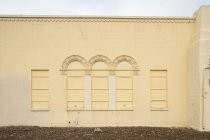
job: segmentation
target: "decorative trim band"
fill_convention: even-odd
[[[93,18],[87,18],[89,17],[84,18],[80,17],[82,18],[68,17],[70,18],[64,17],[0,17],[0,22],[124,22],[141,23],[195,23],[195,19],[193,18],[157,18],[107,18],[103,17]]]

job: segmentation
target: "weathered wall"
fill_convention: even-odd
[[[188,66],[188,51],[191,46],[192,37],[194,33],[195,26],[194,19],[166,19],[157,18],[155,19],[145,18],[136,19],[104,18],[6,18],[0,17],[0,24],[0,108],[1,112],[0,119],[0,125],[30,125],[53,126],[67,126],[70,120],[72,126],[76,125],[78,121],[79,126],[155,126],[187,126],[188,122],[187,114],[188,112],[187,84]],[[104,55],[113,60],[117,56],[125,54],[133,57],[137,62],[140,70],[137,76],[134,76],[133,107],[133,111],[67,111],[66,104],[66,77],[59,72],[63,61],[67,57],[75,54],[82,56],[88,60],[93,56],[100,54]],[[31,111],[31,69],[49,69],[50,111]],[[150,111],[150,69],[160,69],[167,70],[167,76],[168,92],[167,90],[168,109],[163,111]],[[195,125],[199,124],[195,118]]]
[[[203,124],[203,96],[203,88],[204,84],[203,83],[203,76],[204,67],[205,69],[208,65],[208,61],[210,54],[210,7],[208,6],[202,6],[194,15],[196,19],[195,26],[195,33],[192,42],[192,48],[188,51],[190,52],[189,59],[189,95],[189,122],[190,126],[196,129],[202,130]]]

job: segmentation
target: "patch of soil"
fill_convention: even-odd
[[[102,127],[99,129],[92,128],[76,127],[47,127],[27,126],[11,126],[7,127],[0,127],[0,139],[55,139],[74,139],[72,140],[82,139],[98,140],[99,139],[116,140],[121,139],[119,140],[141,139],[145,139],[166,140],[173,140],[177,139],[190,140],[210,140],[210,132],[200,132],[192,129],[186,128],[173,128],[151,127]]]

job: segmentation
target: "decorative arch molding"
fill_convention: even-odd
[[[107,57],[103,55],[97,55],[93,57],[89,60],[90,67],[92,70],[92,66],[97,62],[101,62],[99,61],[106,63],[109,69],[111,69],[112,65],[112,61]]]
[[[117,57],[116,57],[113,62],[113,68],[116,69],[119,63],[120,63],[124,61],[130,63],[132,67],[136,74],[138,70],[138,66],[137,63],[134,58],[131,57],[127,55],[122,55]]]
[[[115,58],[113,62],[112,60],[107,57],[103,55],[97,55],[93,57],[88,61],[83,57],[78,55],[72,55],[68,57],[63,61],[61,68],[61,74],[66,74],[66,71],[68,71],[68,68],[71,63],[76,61],[82,64],[87,74],[90,74],[91,72],[91,70],[94,64],[98,62],[102,62],[106,63],[107,66],[110,71],[110,74],[114,74],[114,70],[115,72],[117,69],[118,64],[125,61],[126,62],[128,62],[132,67],[132,71],[134,71],[135,76],[138,72],[139,71],[137,63],[134,58],[131,57],[127,55],[122,55]]]
[[[65,75],[65,69],[66,71],[71,63],[76,61],[81,63],[83,65],[84,69],[88,69],[89,68],[88,61],[84,58],[78,55],[72,55],[68,57],[63,61],[61,69],[61,72],[62,70]]]

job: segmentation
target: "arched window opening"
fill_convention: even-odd
[[[67,78],[67,106],[68,110],[133,110],[133,75],[137,73],[138,69],[136,61],[131,57],[126,55],[122,55],[116,58],[112,62],[108,57],[101,55],[97,55],[93,57],[88,61],[84,58],[80,56],[76,55],[72,55],[65,59],[63,63],[61,68],[62,74],[65,74]]]
[[[85,71],[80,69],[82,68],[82,65],[80,63],[75,61],[70,64],[68,69],[70,70],[67,73],[67,108],[70,110],[83,110],[84,108],[84,77]]]
[[[116,73],[115,71],[116,79],[116,109],[119,110],[132,110],[133,108],[133,73],[132,69],[133,69],[129,62],[125,61],[120,61],[122,62],[119,62],[116,68]]]
[[[91,73],[92,79],[92,109],[95,110],[108,110],[109,106],[109,96],[108,92],[109,88],[109,80],[108,82],[109,71],[107,71],[108,67],[106,63],[102,61],[98,61],[92,65]]]
[[[84,97],[85,79],[85,71],[88,65],[87,61],[82,57],[77,55],[72,55],[65,59],[62,65],[61,71],[66,75],[66,79],[67,101],[67,109],[70,110],[84,110]]]

